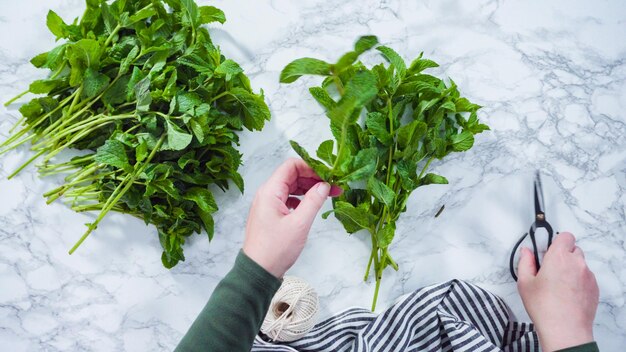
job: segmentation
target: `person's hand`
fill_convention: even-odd
[[[245,254],[277,278],[281,278],[285,273],[296,261],[303,249],[311,226],[316,215],[329,195],[334,196],[341,194],[341,189],[323,182],[303,160],[292,158],[282,164],[257,192],[251,207],[246,227],[246,233],[243,248]],[[295,195],[305,195],[301,201]]]
[[[594,341],[592,328],[599,298],[599,289],[594,275],[587,266],[582,250],[575,245],[575,238],[571,233],[561,232],[555,239],[545,255],[539,272],[537,272],[533,254],[529,248],[522,248],[521,256],[518,266],[518,289],[525,307],[537,330],[543,351],[549,352]]]

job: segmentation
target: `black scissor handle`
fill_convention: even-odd
[[[538,247],[536,241],[535,233],[536,229],[541,228],[547,229],[548,237],[548,243],[547,248],[551,247],[553,236],[553,231],[551,225],[547,221],[538,219],[533,224],[529,230],[529,232],[533,246],[534,257],[537,270],[541,267],[538,254]]]
[[[511,275],[516,282],[518,278],[515,272],[514,265],[514,258],[517,251],[519,247],[528,234],[529,233],[524,233],[526,234],[522,235],[513,248],[513,249],[510,256],[510,271]]]
[[[552,243],[553,235],[553,230],[551,226],[548,222],[538,217],[543,214],[538,214],[537,217],[538,218],[531,226],[528,232],[521,236],[513,248],[510,257],[510,273],[516,282],[518,278],[515,272],[514,258],[516,253],[524,239],[529,235],[532,241],[534,257],[537,270],[541,269],[540,268],[540,263],[538,254],[538,249],[536,241],[535,232],[537,228],[545,228],[548,234],[548,249]]]

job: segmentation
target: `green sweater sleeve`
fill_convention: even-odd
[[[229,351],[227,352],[250,351],[255,337],[258,333],[273,296],[280,286],[281,281],[268,272],[241,251],[240,251],[236,259],[234,266],[221,282],[217,285],[208,302],[174,351],[181,352],[209,351],[214,352]]]
[[[585,344],[555,351],[556,352],[599,352],[599,349],[596,343],[597,342],[591,342]]]

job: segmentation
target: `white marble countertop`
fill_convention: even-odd
[[[534,169],[543,170],[548,218],[555,228],[575,233],[599,282],[601,297],[594,332],[602,351],[622,351],[626,343],[626,161],[626,4],[621,1],[472,1],[447,1],[243,0],[212,2],[226,12],[228,20],[224,26],[212,26],[213,37],[227,55],[240,62],[252,79],[255,89],[264,88],[274,117],[262,133],[243,135],[245,195],[233,191],[217,196],[220,207],[214,241],[209,244],[205,236],[195,236],[184,249],[188,260],[169,271],[160,266],[160,248],[155,229],[133,218],[112,213],[75,255],[67,256],[67,251],[93,216],[74,213],[61,203],[46,206],[41,194],[55,185],[55,179],[40,180],[31,168],[9,182],[5,177],[30,154],[25,148],[0,158],[0,345],[7,351],[141,351],[172,350],[205,303],[214,287],[230,267],[241,244],[247,210],[257,187],[285,157],[294,156],[286,140],[295,139],[311,150],[330,135],[322,111],[306,92],[317,80],[301,80],[289,86],[278,84],[278,73],[290,60],[307,55],[333,60],[349,49],[358,35],[373,34],[410,60],[421,51],[442,65],[436,73],[453,78],[464,94],[484,107],[480,115],[493,129],[479,136],[473,149],[433,165],[436,171],[448,177],[450,185],[426,187],[415,192],[401,221],[392,251],[401,268],[398,272],[386,271],[379,299],[379,310],[389,305],[396,297],[428,284],[460,277],[502,296],[519,320],[528,320],[509,274],[507,259],[512,245],[532,222],[531,183]],[[320,294],[322,318],[352,305],[370,305],[374,285],[361,282],[369,252],[367,242],[358,236],[348,237],[336,220],[316,220],[303,255],[290,273],[308,280]],[[49,6],[67,20],[82,14],[84,0],[45,1],[0,1],[0,101],[5,101],[45,73],[30,66],[29,58],[52,47],[53,39],[44,26]],[[19,114],[15,105],[0,111],[0,141]],[[437,218],[432,217],[443,203],[446,210]]]

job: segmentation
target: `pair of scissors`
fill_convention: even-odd
[[[513,248],[510,258],[510,272],[515,281],[517,281],[517,276],[514,269],[514,257],[524,239],[529,235],[532,242],[535,262],[538,271],[540,268],[539,251],[538,249],[536,236],[535,234],[537,229],[544,228],[547,232],[548,236],[548,240],[547,244],[548,248],[552,244],[553,234],[553,230],[551,226],[546,220],[542,185],[539,171],[536,171],[534,182],[534,205],[535,219],[528,232],[523,235],[517,242]]]

